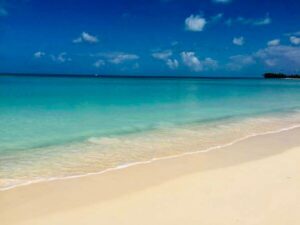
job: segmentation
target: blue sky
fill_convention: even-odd
[[[112,0],[108,1],[100,0],[96,1],[70,0],[0,0],[0,72],[55,73],[141,75],[188,75],[211,76],[259,76],[265,71],[295,73],[300,72],[300,0],[158,0]]]

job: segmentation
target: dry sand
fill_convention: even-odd
[[[39,183],[0,192],[0,224],[43,225],[75,225],[79,224],[98,225],[184,225],[233,225],[237,224],[246,225],[300,225],[300,128],[288,131],[279,133],[253,137],[230,146],[206,153],[202,153],[157,161],[149,164],[139,165],[103,174],[73,179]]]

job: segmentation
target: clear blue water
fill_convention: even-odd
[[[298,123],[298,113],[300,109],[300,80],[271,80],[255,79],[251,80],[227,79],[118,79],[96,79],[17,77],[2,76],[0,80],[0,186],[6,187],[13,184],[20,184],[31,180],[80,174],[89,172],[93,172],[128,163],[174,153],[194,150],[193,147],[206,143],[203,148],[216,144],[216,140],[211,138],[222,129],[223,135],[228,137],[219,143],[226,142],[238,137],[262,130],[280,128]],[[195,146],[184,145],[190,136],[195,138]],[[173,146],[182,147],[177,149]]]

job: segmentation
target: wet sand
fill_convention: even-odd
[[[235,224],[292,225],[300,223],[300,216],[299,212],[300,204],[300,128],[284,132],[253,137],[235,144],[209,152],[183,156],[176,158],[160,160],[148,164],[138,165],[102,174],[79,178],[39,183],[0,192],[0,217],[1,225],[11,224],[34,225],[73,224],[92,224],[127,225],[144,224],[181,225],[185,223],[191,225],[222,225]]]

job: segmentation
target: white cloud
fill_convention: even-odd
[[[66,57],[67,54],[64,52],[65,53],[60,53],[57,58],[57,62],[58,61],[62,63],[67,61],[71,61],[71,59]]]
[[[35,58],[40,58],[46,55],[46,53],[41,51],[37,51],[39,52],[35,52],[34,55]]]
[[[227,19],[225,22],[226,25],[230,26],[234,24],[240,24],[256,26],[262,26],[271,24],[272,20],[268,13],[266,16],[262,18],[255,19],[251,18],[246,18],[242,17],[232,18]]]
[[[300,69],[300,47],[279,45],[280,46],[270,46],[264,49],[258,51],[253,55],[256,57],[264,63],[265,65],[270,66],[277,66],[277,68],[281,69],[299,71]]]
[[[109,61],[110,63],[115,64],[120,64],[126,61],[130,61],[139,59],[139,56],[134,54],[122,53],[114,53],[108,56],[109,59],[110,57]]]
[[[179,65],[179,63],[176,59],[172,60],[173,59],[167,59],[166,64],[170,69],[177,69]]]
[[[240,36],[242,37],[234,37],[233,40],[233,44],[240,46],[244,45],[245,42],[244,37]]]
[[[204,28],[207,22],[206,19],[199,15],[193,16],[195,15],[192,15],[187,18],[186,17],[185,24],[186,30],[197,32],[203,31]]]
[[[82,37],[79,37],[75,39],[74,38],[73,43],[79,43],[83,42],[83,41]]]
[[[297,32],[286,33],[285,35],[290,36],[294,36],[292,35],[296,36],[300,36],[300,31],[295,31]]]
[[[259,26],[266,25],[270,24],[272,21],[269,15],[267,14],[265,18],[259,19],[253,22],[253,25]]]
[[[251,55],[247,56],[243,56],[245,64],[239,62],[242,60],[238,61],[237,65],[244,67],[242,66],[252,64],[250,63],[260,62],[267,67],[271,67],[279,71],[284,71],[295,72],[300,71],[300,47],[290,46],[279,45],[277,46],[268,46],[267,48],[261,49]]]
[[[108,62],[114,64],[119,64],[123,63],[127,61],[131,61],[136,60],[140,58],[138,55],[134,54],[127,53],[121,52],[97,52],[99,53],[93,53],[88,55],[91,57],[96,57],[104,59],[105,62]]]
[[[253,56],[249,55],[235,55],[230,57],[230,61],[227,65],[227,66],[230,70],[234,70],[235,71],[243,69],[245,67],[256,63],[256,62]]]
[[[210,69],[214,70],[218,68],[218,62],[215,60],[209,57],[205,58],[203,62],[202,61],[204,68],[205,69]]]
[[[164,61],[169,68],[171,69],[175,69],[179,67],[179,63],[178,60],[169,58],[173,55],[173,52],[170,50],[165,50],[167,51],[157,52],[153,53],[152,56],[153,58]]]
[[[215,3],[229,3],[232,1],[230,0],[211,0]]]
[[[82,39],[87,42],[92,43],[97,43],[98,42],[98,38],[95,36],[89,34],[85,32],[83,32],[82,35]]]
[[[263,49],[261,49],[249,55],[239,55],[230,57],[230,61],[226,66],[231,70],[240,70],[248,66],[255,64],[259,64],[264,66],[267,68],[272,68],[272,70],[283,72],[289,72],[293,73],[294,72],[298,73],[300,70],[300,47],[295,46],[276,45],[278,46],[269,46]]]
[[[93,65],[94,66],[97,68],[99,68],[105,65],[105,61],[101,59],[97,60]]]
[[[300,43],[300,38],[295,36],[291,36],[290,38],[290,42],[295,45],[299,45]]]
[[[72,43],[80,43],[84,42],[91,43],[97,43],[99,41],[97,37],[90,34],[86,32],[82,32],[80,36],[72,41],[74,42]]]
[[[172,56],[172,54],[173,54],[171,50],[165,50],[167,51],[157,52],[153,53],[152,56],[153,57],[157,59],[163,60],[167,60],[168,58]]]
[[[181,55],[182,60],[184,64],[194,71],[197,72],[210,69],[216,69],[218,65],[218,63],[217,61],[212,59],[213,58],[206,58],[202,61],[201,62],[197,56],[196,56],[194,52],[182,52]]]
[[[267,66],[271,67],[275,67],[278,63],[278,60],[276,59],[266,59],[264,62]]]
[[[72,61],[72,59],[68,57],[67,58],[67,53],[65,52],[63,52],[58,55],[57,56],[53,55],[50,56],[53,61],[55,62],[62,63]]]
[[[267,42],[267,45],[270,46],[276,46],[280,44],[280,39],[273,39],[275,40],[271,40]]]
[[[194,52],[182,52],[181,55],[183,63],[187,66],[194,71],[201,71],[203,70],[203,66],[199,59],[196,57]]]

